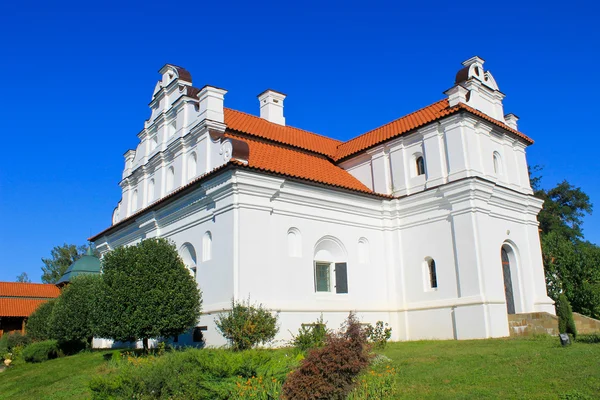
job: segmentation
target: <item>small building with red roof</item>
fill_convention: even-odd
[[[35,310],[39,305],[49,300],[57,298],[60,294],[60,289],[53,284],[24,283],[16,282],[0,282],[0,337],[5,333],[17,331],[24,333],[26,320]]]

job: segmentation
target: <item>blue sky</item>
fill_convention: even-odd
[[[527,150],[529,163],[543,165],[543,185],[549,187],[564,179],[588,192],[598,211],[585,219],[584,231],[587,239],[600,244],[600,213],[598,100],[600,89],[598,66],[600,51],[599,6],[593,2],[434,2],[322,2],[148,2],[22,2],[0,5],[0,57],[3,75],[0,102],[0,136],[4,149],[0,162],[0,280],[11,280],[24,271],[35,281],[41,281],[41,257],[48,257],[53,246],[65,243],[85,243],[87,237],[109,226],[113,209],[120,198],[119,182],[123,167],[123,152],[137,145],[137,136],[150,112],[147,107],[161,66],[169,62],[188,68],[197,87],[209,84],[227,89],[226,106],[255,114],[259,113],[256,95],[268,87],[287,93],[285,113],[287,124],[345,140],[443,98],[463,60],[477,54],[483,58],[505,95],[505,111],[520,115],[519,128],[537,142]]]

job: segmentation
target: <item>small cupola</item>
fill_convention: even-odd
[[[260,117],[268,121],[285,126],[285,118],[283,113],[285,94],[269,89],[258,95],[258,97],[260,104]]]
[[[505,122],[502,102],[505,96],[500,90],[495,80],[489,71],[485,71],[483,66],[485,62],[482,58],[475,56],[463,62],[463,68],[458,71],[455,78],[455,85],[451,88],[444,92],[448,97],[450,107],[455,107],[459,102],[468,105],[501,122]]]

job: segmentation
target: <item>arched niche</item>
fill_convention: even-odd
[[[187,242],[180,247],[179,252],[181,258],[184,263],[194,277],[196,277],[197,267],[197,258],[195,249],[193,245]]]
[[[302,257],[302,241],[301,234],[298,228],[293,227],[288,230],[287,235],[287,241],[288,255],[291,257]]]

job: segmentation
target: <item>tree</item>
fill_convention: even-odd
[[[16,277],[16,282],[25,283],[31,283],[31,280],[26,272],[24,272],[22,273]]]
[[[44,265],[42,268],[43,273],[42,278],[42,282],[47,283],[57,283],[64,274],[70,265],[86,253],[87,246],[78,246],[71,244],[65,244],[61,246],[55,246],[51,251],[51,258],[41,258]]]
[[[101,287],[102,279],[101,275],[81,275],[73,278],[70,282],[63,290],[60,296],[56,299],[50,319],[51,333],[52,338],[57,339],[61,344],[68,343],[74,343],[86,341],[89,346],[94,335],[95,312]]]
[[[584,215],[592,213],[593,208],[588,195],[579,188],[572,185],[565,180],[555,187],[549,190],[540,189],[538,180],[531,185],[538,188],[533,194],[544,201],[543,208],[538,217],[539,223],[543,233],[558,232],[570,240],[583,239],[582,223]],[[541,179],[539,177],[532,179]]]
[[[550,190],[541,189],[541,177],[531,177],[531,182],[536,196],[544,200],[543,208],[538,216],[540,222],[542,250],[548,294],[553,300],[558,301],[561,294],[565,295],[571,304],[573,310],[594,318],[600,318],[600,261],[600,247],[584,240],[582,225],[582,220],[586,213],[591,213],[593,208],[589,198],[581,189],[573,186],[565,180]],[[530,172],[540,172],[540,167],[535,167]]]
[[[51,322],[50,322],[55,300],[49,300],[49,301],[42,303],[29,317],[27,321],[26,328],[27,335],[33,340],[38,341],[52,339]]]
[[[144,240],[136,246],[121,247],[107,253],[103,259],[103,285],[98,307],[96,324],[98,336],[120,341],[134,341],[143,339],[144,349],[148,350],[148,339],[152,338],[176,336],[185,332],[196,324],[201,312],[201,293],[195,281],[179,256],[174,245],[166,239],[159,238]]]

